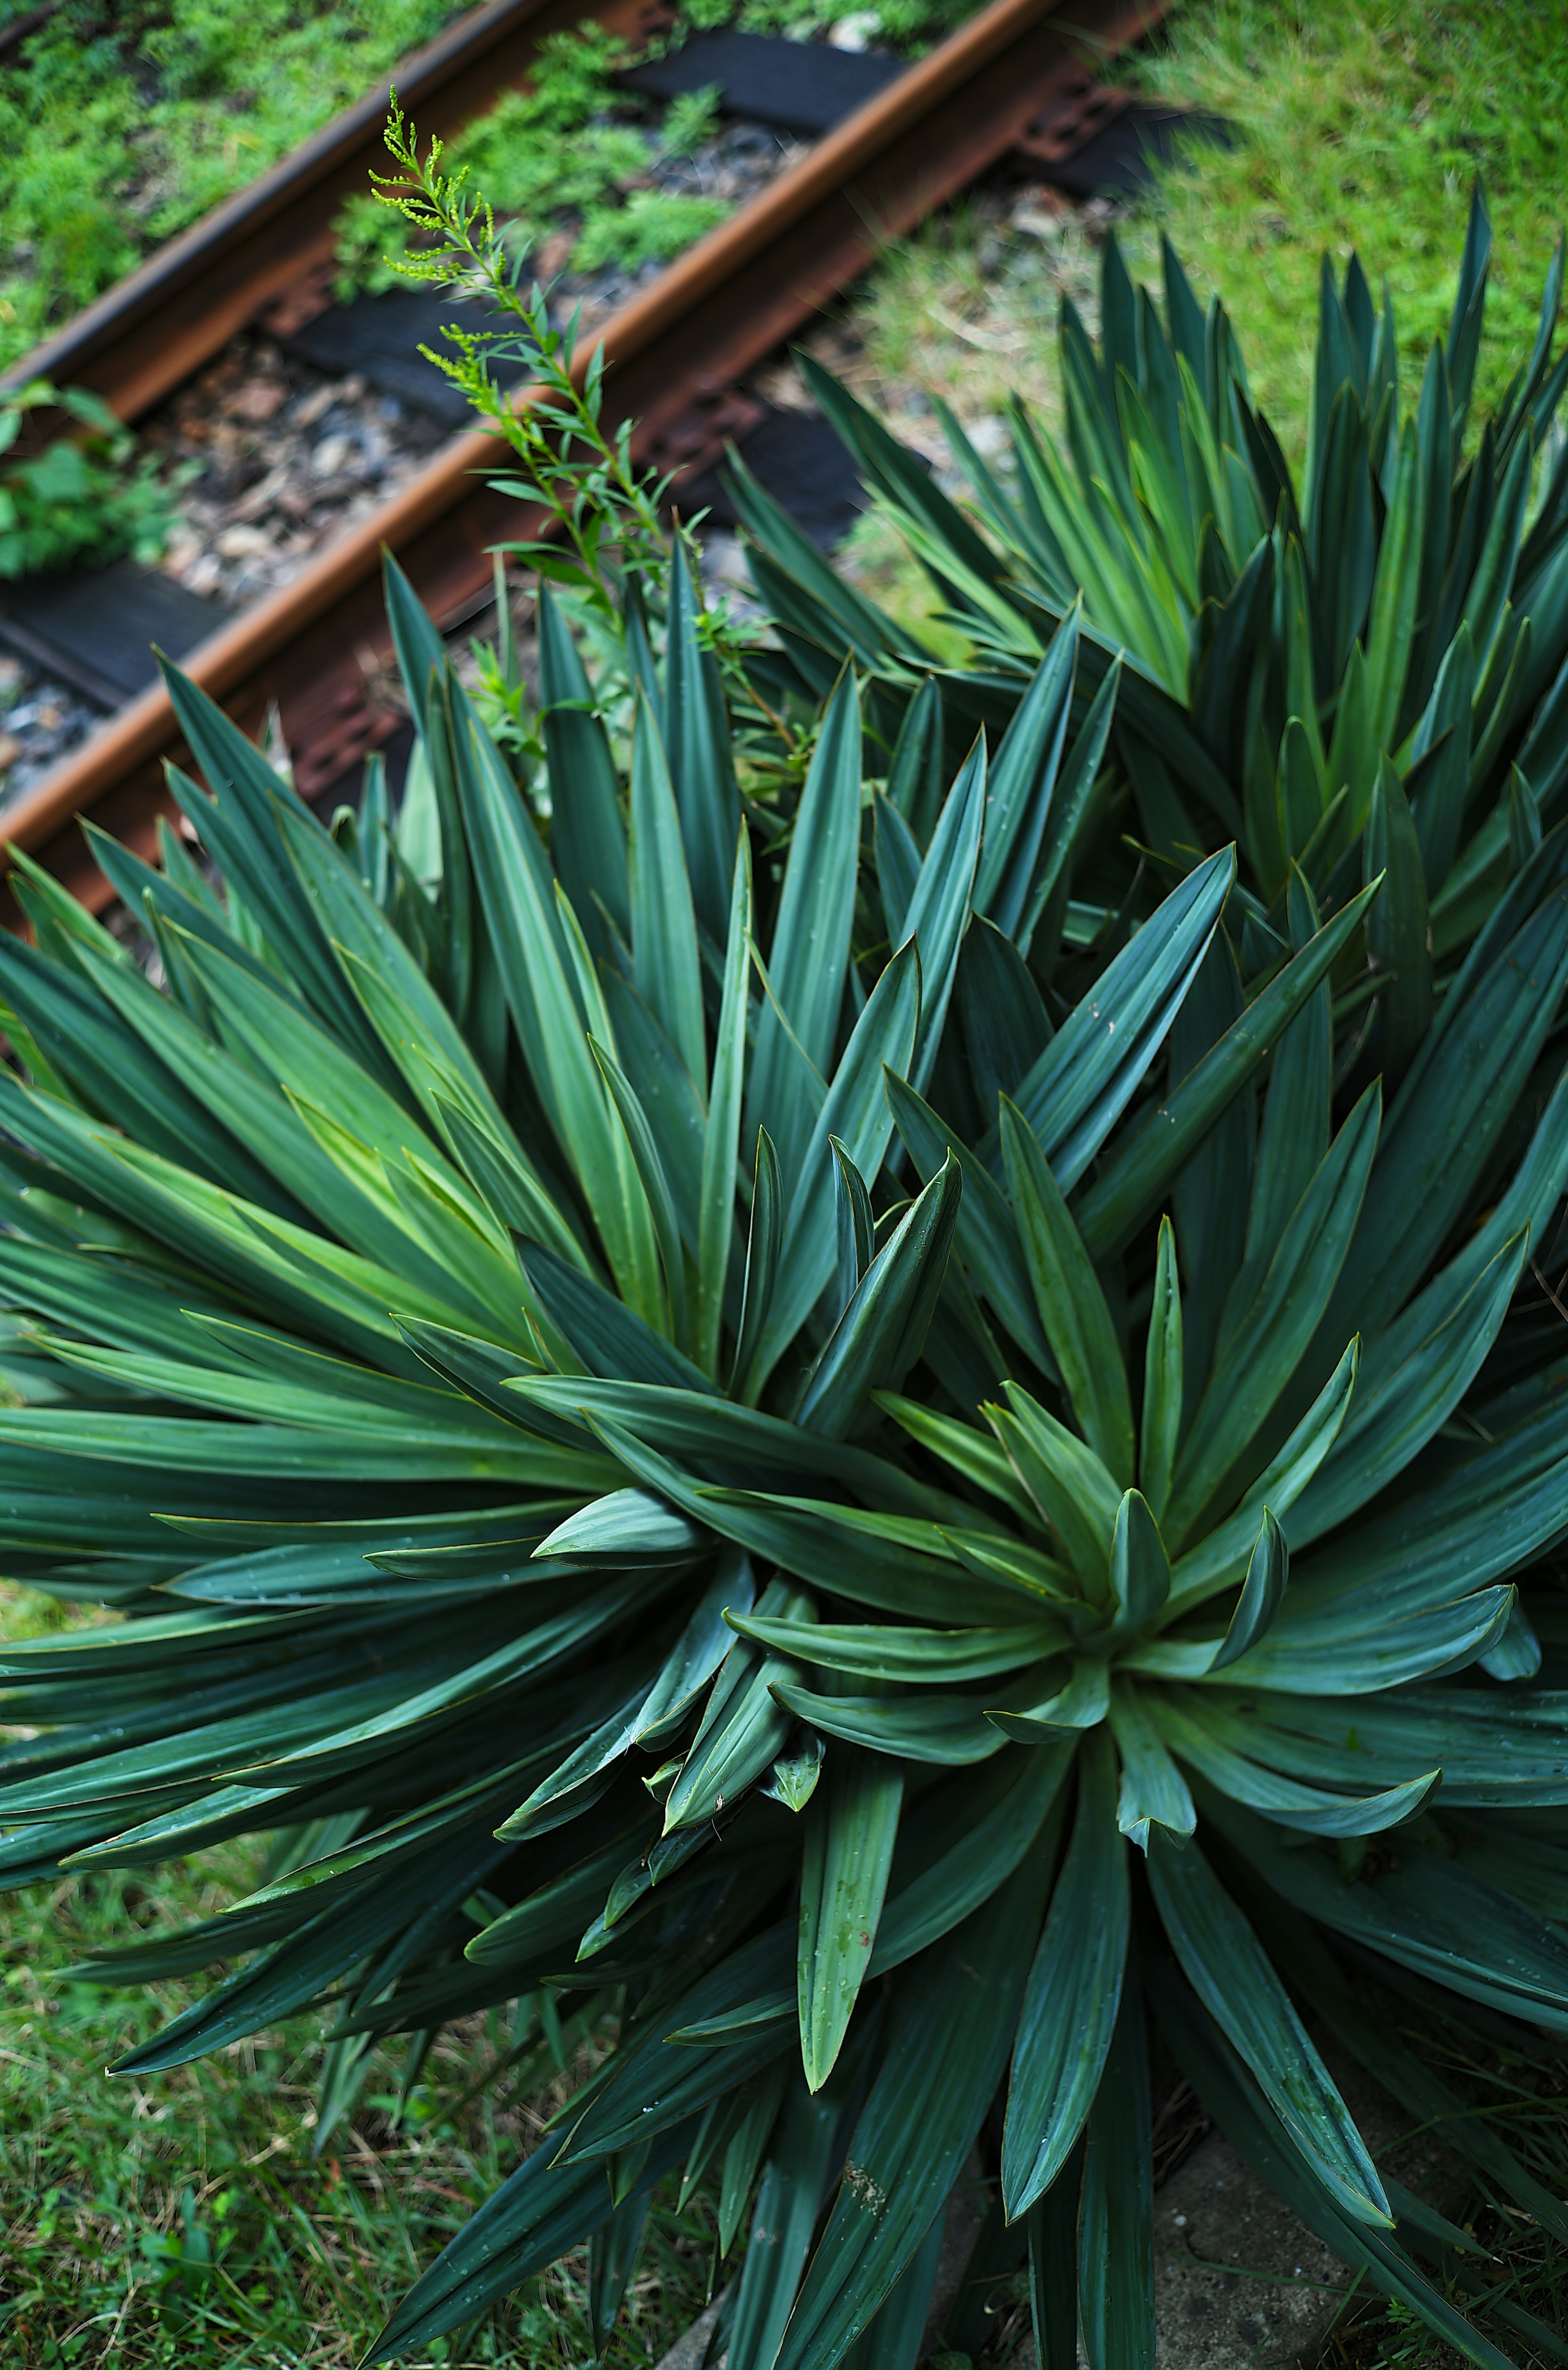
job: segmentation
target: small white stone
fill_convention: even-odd
[[[826,38],[829,45],[847,52],[862,53],[868,50],[882,29],[880,16],[876,10],[867,9],[855,11],[839,19],[829,29]]]
[[[348,459],[352,449],[350,440],[340,433],[326,437],[313,453],[311,464],[313,473],[318,477],[329,477],[338,474]]]
[[[288,425],[302,430],[315,424],[338,398],[338,389],[331,382],[325,382],[298,402],[290,415]]]
[[[271,546],[271,538],[260,529],[253,525],[236,524],[226,529],[216,537],[215,550],[223,558],[236,559],[259,558],[270,552]]]

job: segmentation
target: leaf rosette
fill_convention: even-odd
[[[1524,2209],[1567,2236],[1561,2204],[1369,2008],[1362,1979],[1509,2031],[1568,2031],[1560,1811],[1568,1797],[1568,1703],[1549,1663],[1568,1637],[1538,1559],[1568,1524],[1568,1435],[1552,1324],[1516,1294],[1568,1182],[1568,1097],[1555,1033],[1568,981],[1568,826],[1523,849],[1397,1074],[1385,1079],[1362,1030],[1383,877],[1288,880],[1278,945],[1261,942],[1230,846],[1193,858],[1166,894],[1121,856],[1113,926],[1087,928],[1072,895],[1112,859],[1086,823],[1106,769],[1116,677],[1079,698],[1080,620],[1060,625],[994,754],[983,735],[915,784],[849,667],[828,687],[799,783],[743,800],[724,693],[678,546],[657,656],[629,611],[625,733],[609,731],[562,616],[545,598],[539,650],[548,788],[514,776],[395,570],[388,597],[419,750],[397,830],[378,777],[331,832],[188,682],[169,683],[205,791],[181,777],[157,867],[95,834],[98,861],[157,959],[146,965],[29,863],[17,883],[35,941],[0,944],[0,996],[17,1067],[0,1076],[0,1274],[12,1317],[0,1445],[6,1570],[124,1616],[6,1651],[6,1871],[136,1866],[259,1829],[282,1836],[267,1882],[222,1916],[79,1970],[97,1984],[231,1967],[120,2070],[150,2075],[308,2008],[333,2009],[323,2130],[350,2105],[371,2042],[509,1999],[619,2040],[529,2155],[401,2304],[369,2358],[407,2354],[586,2242],[600,2328],[614,2319],[658,2181],[715,2180],[723,2244],[757,2221],[729,2309],[731,2370],[912,2363],[931,2295],[947,2199],[984,2131],[996,2153],[996,2261],[1031,2253],[1043,2361],[1081,2338],[1093,2365],[1151,2358],[1149,2018],[1217,2120],[1313,2229],[1478,2361],[1501,2361],[1418,2266],[1438,2220],[1380,2173],[1318,2044],[1324,2030]]]

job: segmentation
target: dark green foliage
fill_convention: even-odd
[[[1223,845],[1161,890],[1105,826],[1141,696],[1068,609],[1020,702],[974,678],[993,729],[950,748],[905,670],[834,659],[814,705],[779,683],[806,633],[750,662],[791,708],[786,765],[747,764],[681,567],[618,616],[634,695],[606,718],[557,617],[546,643],[554,712],[514,776],[398,579],[389,593],[440,849],[428,889],[403,869],[374,782],[360,823],[329,834],[182,677],[170,687],[209,792],[174,784],[222,885],[171,841],[159,870],[102,848],[160,955],[167,988],[30,867],[19,886],[38,943],[4,955],[0,1260],[19,1357],[0,1433],[6,1568],[125,1617],[11,1651],[1,1809],[14,1869],[136,1867],[244,1832],[325,1823],[313,1855],[202,1927],[95,1961],[97,1985],[226,1962],[224,1979],[120,2063],[144,2080],[298,2009],[331,2012],[333,2109],[352,2097],[357,2042],[521,1999],[568,2018],[613,1995],[619,2043],[396,2311],[371,2360],[423,2347],[584,2242],[600,2339],[631,2275],[655,2183],[715,2180],[723,2244],[761,2221],[731,2307],[731,2370],[895,2370],[925,2324],[943,2203],[979,2143],[1028,2241],[1043,2361],[1150,2359],[1150,2034],[1290,2203],[1382,2290],[1483,2364],[1503,2359],[1428,2275],[1448,2242],[1377,2166],[1308,2029],[1312,2017],[1530,2214],[1544,2191],[1506,2139],[1385,2045],[1355,1985],[1361,1972],[1525,2050],[1568,2029],[1561,1808],[1568,1798],[1568,1628],[1545,1552],[1568,1526],[1560,1335],[1516,1289],[1551,1253],[1568,1170],[1559,1013],[1568,983],[1568,824],[1551,819],[1476,906],[1431,1002],[1407,995],[1411,828],[1397,768],[1361,846],[1269,908]]]
[[[133,440],[106,405],[85,388],[56,389],[41,379],[0,398],[0,455],[11,453],[29,410],[57,405],[79,424],[74,433],[58,437],[29,459],[6,461],[0,470],[0,578],[15,578],[47,570],[104,566],[128,553],[147,563],[160,557],[174,517],[171,495],[150,457],[132,466]]]
[[[1013,399],[1009,463],[993,466],[943,413],[970,506],[963,510],[820,365],[802,364],[825,408],[978,654],[979,667],[934,673],[951,732],[1041,697],[1038,664],[1059,622],[1081,598],[1089,682],[1099,684],[1114,651],[1126,662],[1112,744],[1124,821],[1168,878],[1203,850],[1239,837],[1253,907],[1243,967],[1259,968],[1296,937],[1286,891],[1296,867],[1318,900],[1338,904],[1357,865],[1386,884],[1367,939],[1383,982],[1363,1049],[1364,1072],[1398,1082],[1425,1027],[1437,981],[1568,800],[1568,471],[1555,423],[1568,376],[1568,353],[1553,359],[1564,270],[1561,243],[1547,274],[1536,341],[1492,417],[1470,420],[1491,257],[1491,227],[1477,189],[1447,339],[1434,341],[1418,390],[1401,389],[1391,300],[1378,310],[1354,255],[1340,283],[1324,263],[1307,469],[1299,487],[1249,389],[1239,339],[1216,298],[1205,314],[1168,243],[1163,308],[1130,281],[1113,236],[1105,247],[1098,348],[1066,299],[1059,343],[1066,432],[1055,441]],[[803,565],[798,541],[743,471],[737,496],[756,546],[755,579],[805,682],[813,645],[831,660],[853,645],[901,706],[931,665],[871,609],[857,632]]]

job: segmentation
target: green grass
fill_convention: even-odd
[[[366,90],[407,52],[431,38],[453,12],[453,0],[339,0],[320,10],[292,0],[68,0],[0,71],[0,150],[7,163],[0,195],[0,367],[17,359],[68,315],[101,293],[154,247],[257,176]]]
[[[1444,2294],[1525,2370],[1541,2370],[1555,2358],[1521,2335],[1508,2318],[1510,2309],[1523,2309],[1568,2342],[1568,2251],[1544,2235],[1519,2211],[1483,2195],[1461,2207],[1457,2218],[1482,2253],[1466,2262],[1472,2284],[1463,2284],[1451,2274],[1437,2279]],[[1533,2058],[1505,2048],[1482,2057],[1458,2042],[1444,2024],[1412,2019],[1402,2036],[1434,2064],[1458,2093],[1493,2116],[1511,2146],[1552,2195],[1568,2195],[1568,2063],[1546,2051]],[[1401,2307],[1376,2299],[1356,2299],[1353,2301],[1322,2346],[1319,2370],[1466,2370],[1462,2360]]]
[[[544,2118],[596,2059],[598,2034],[526,2032],[521,2056],[505,2065],[516,2036],[503,2018],[475,2017],[437,2041],[412,2106],[398,2119],[406,2042],[373,2054],[359,2094],[313,2160],[326,2019],[308,2017],[167,2075],[117,2081],[104,2068],[158,2027],[206,1985],[161,1985],[155,1997],[62,1984],[69,1964],[122,1942],[128,1920],[151,1934],[213,1913],[258,1881],[262,1855],[246,1845],[150,1871],[76,1876],[8,1895],[0,1916],[0,2357],[13,2370],[349,2370],[398,2295],[538,2138]],[[577,2370],[594,2361],[584,2262],[578,2259],[532,2283],[472,2330],[410,2358],[411,2370]],[[602,2359],[605,2370],[635,2370],[656,2359],[705,2300],[713,2217],[700,2192],[680,2215],[662,2192],[652,2219],[653,2248]],[[62,1625],[59,1610],[29,1591],[0,1591],[0,1633],[12,1639]]]
[[[1216,286],[1241,328],[1254,389],[1291,450],[1302,448],[1320,256],[1359,252],[1376,290],[1386,276],[1397,310],[1404,355],[1416,372],[1451,307],[1471,182],[1483,176],[1495,234],[1486,346],[1477,383],[1478,406],[1488,406],[1529,348],[1547,261],[1568,203],[1568,13],[1554,0],[1185,0],[1164,46],[1138,66],[1133,77],[1148,96],[1228,116],[1244,135],[1234,150],[1193,147],[1182,169],[1164,174],[1155,200],[1141,210],[1134,246],[1149,270],[1157,230],[1167,230],[1200,286]]]

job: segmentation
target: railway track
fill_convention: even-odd
[[[674,21],[664,0],[492,0],[470,12],[266,173],[174,237],[0,377],[0,388],[39,378],[98,393],[122,420],[132,424],[215,355],[236,332],[280,305],[292,305],[334,265],[335,216],[343,199],[366,191],[370,169],[386,165],[383,136],[392,82],[424,135],[448,140],[525,80],[543,41],[592,17],[635,51]]]
[[[1164,15],[1170,0],[995,0],[828,134],[807,155],[584,339],[579,366],[603,346],[610,422],[635,421],[638,457],[664,470],[706,464],[736,423],[735,384],[859,275],[880,250],[1016,148],[1047,154],[1094,116],[1092,63],[1131,44]],[[491,544],[532,531],[516,503],[489,489],[496,447],[488,432],[467,431],[454,437],[379,510],[329,546],[287,586],[244,611],[185,658],[188,672],[252,732],[275,704],[304,794],[317,795],[395,730],[398,719],[376,696],[389,650],[379,586],[382,550],[394,551],[432,613],[448,629],[487,602],[492,582]],[[377,92],[281,167],[179,239],[28,360],[22,371],[89,385],[130,420],[325,264],[337,200],[377,161],[384,92]],[[122,708],[5,813],[0,829],[94,905],[109,897],[76,827],[83,814],[144,851],[168,803],[162,767],[184,754],[167,695],[157,685]],[[541,39],[588,13],[569,0],[495,0],[398,76],[399,96],[425,132],[453,130],[495,97],[502,73],[517,79]],[[632,40],[656,26],[647,0],[595,0],[592,15]]]

